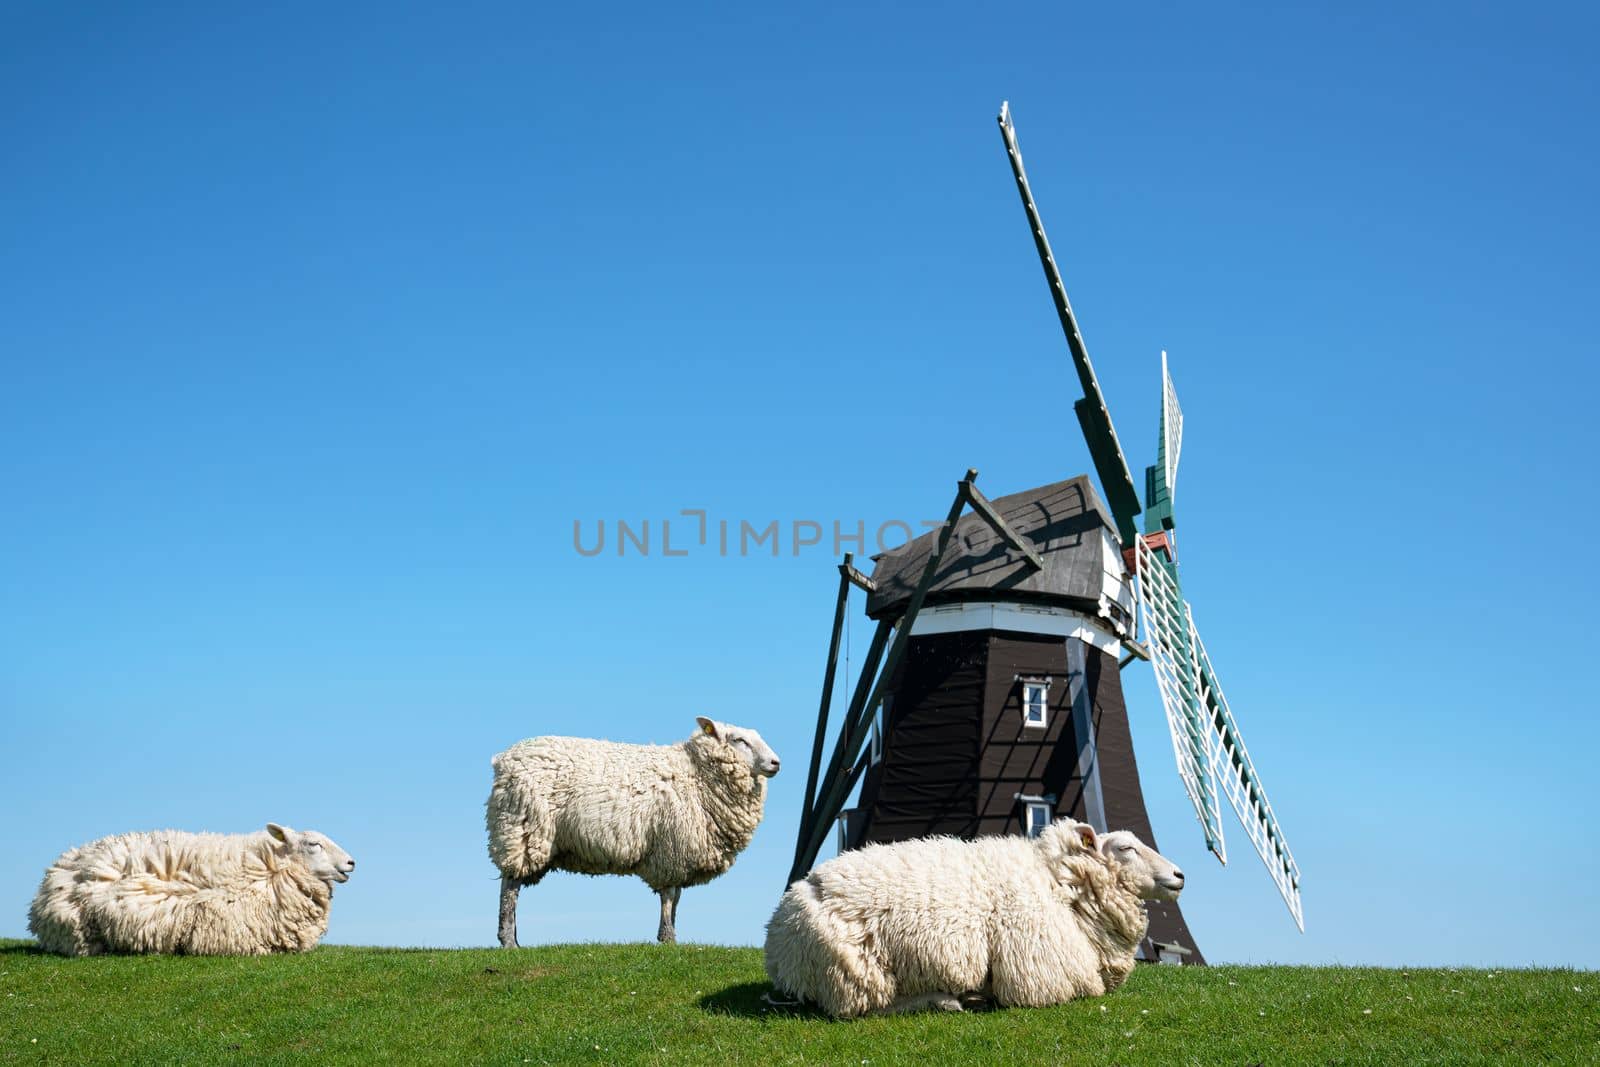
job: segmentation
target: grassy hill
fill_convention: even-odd
[[[881,1018],[837,1024],[809,1013],[768,1008],[759,950],[708,946],[576,945],[512,950],[408,950],[326,947],[301,956],[248,959],[135,957],[64,959],[40,954],[27,942],[0,941],[0,1062],[327,1062],[508,1063],[946,1063],[1337,1063],[1600,1062],[1600,976],[1592,972],[1265,967],[1139,968],[1122,992],[1049,1009]]]

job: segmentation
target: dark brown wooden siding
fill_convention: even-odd
[[[866,841],[895,841],[933,834],[951,834],[970,837],[977,833],[979,722],[973,711],[982,705],[988,634],[983,631],[924,636],[911,640],[891,688],[887,711],[890,728],[882,764],[870,769],[863,787],[860,832]]]
[[[988,649],[980,763],[979,807],[980,833],[1021,833],[1022,827],[1019,794],[1063,797],[1076,751],[1072,731],[1066,641],[1061,637],[990,631]],[[1017,675],[1049,678],[1047,725],[1042,729],[1023,725],[1022,686]]]

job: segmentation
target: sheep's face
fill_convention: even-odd
[[[356,864],[351,856],[325,835],[315,831],[299,831],[273,823],[268,823],[266,829],[269,836],[278,843],[280,852],[297,860],[314,876],[326,882],[347,882]]]
[[[780,762],[779,757],[766,743],[757,731],[720,722],[701,716],[696,720],[701,732],[723,743],[748,766],[752,774],[770,778],[778,773]]]
[[[1123,830],[1107,833],[1099,838],[1099,851],[1118,869],[1121,881],[1145,900],[1176,901],[1184,885],[1184,875],[1173,863],[1145,844],[1132,832]]]

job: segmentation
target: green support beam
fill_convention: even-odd
[[[954,501],[906,609],[895,624],[881,620],[849,708],[827,770],[819,782],[820,794],[808,811],[803,814],[795,858],[786,885],[803,877],[813,864],[827,835],[829,825],[837,817],[862,771],[856,765],[872,717],[883,698],[902,657],[916,619],[952,537],[957,520],[971,499],[969,492],[979,472],[970,468],[958,486]],[[892,629],[895,635],[880,672],[877,662],[885,635]],[[888,743],[890,723],[884,723],[883,740]],[[876,675],[868,696],[863,697],[863,689]]]
[[[803,812],[809,813],[814,800],[819,771],[822,748],[825,740],[839,654],[843,626],[851,581],[850,572],[855,569],[852,565],[853,553],[846,553],[840,567],[840,580],[821,694],[816,732],[803,799]]]
[[[893,629],[893,620],[885,619],[879,621],[860,672],[852,699],[843,716],[827,768],[819,780],[819,787],[824,789],[835,780],[843,763],[843,757],[855,732],[853,728],[867,699],[871,685]],[[825,837],[827,823],[833,820],[842,806],[842,801],[828,812],[822,795],[818,795],[812,803],[803,809],[801,822],[796,841],[795,856],[786,885],[804,876],[814,861],[819,846],[812,847],[811,842],[819,833]],[[814,755],[820,755],[820,747],[814,750]]]
[[[1035,244],[1084,395],[1074,406],[1095,466],[1096,472],[1124,544],[1130,544],[1136,529],[1134,520],[1140,511],[1139,495],[1118,439],[1029,185],[1007,102],[1003,104],[997,119]]]

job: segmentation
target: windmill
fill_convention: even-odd
[[[1300,875],[1182,594],[1177,559],[1173,500],[1184,422],[1163,352],[1157,462],[1147,468],[1141,503],[1030,190],[1007,104],[998,116],[1010,163],[1082,391],[1074,406],[1104,497],[1084,475],[991,500],[976,488],[977,470],[966,471],[942,526],[876,558],[870,577],[844,555],[815,735],[790,881],[805,876],[829,835],[837,832],[840,849],[931,834],[1035,833],[1055,817],[1069,815],[1103,829],[1128,828],[1155,845],[1134,755],[1119,673],[1138,659],[1153,667],[1181,778],[1201,824],[1207,848],[1226,864],[1220,800],[1226,796],[1301,930]],[[830,750],[829,721],[843,628],[852,587],[866,592],[866,614],[877,624]],[[1150,932],[1140,957],[1165,962],[1204,962],[1175,903],[1151,902]],[[859,784],[857,804],[844,809]]]

